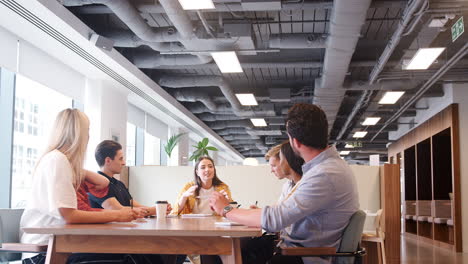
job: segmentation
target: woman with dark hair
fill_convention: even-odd
[[[288,178],[290,182],[285,183],[279,200],[280,202],[286,197],[297,182],[301,179],[303,174],[302,169],[302,165],[304,164],[304,160],[300,157],[296,155],[290,145],[289,141],[282,144],[281,145],[279,156],[280,156],[280,161],[279,166],[286,178]]]
[[[228,200],[232,201],[231,197],[231,193],[228,186],[219,179],[216,174],[216,169],[213,160],[209,157],[200,157],[195,165],[194,172],[194,181],[187,183],[180,192],[172,212],[174,214],[189,214],[193,213],[198,214],[211,214],[216,213],[209,207],[209,199],[212,193],[216,191],[225,195]]]

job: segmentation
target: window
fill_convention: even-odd
[[[136,152],[136,126],[132,124],[127,122],[127,138],[126,143],[127,141],[126,148],[126,165],[129,166],[135,166]]]
[[[144,145],[144,165],[160,165],[160,139],[151,135],[151,134],[145,132]]]
[[[11,202],[12,208],[25,207],[32,181],[32,175],[37,162],[44,150],[48,141],[48,137],[55,118],[58,112],[66,108],[72,107],[72,99],[62,95],[51,89],[17,74],[16,79],[15,110],[14,119],[14,132],[12,166],[12,193]]]

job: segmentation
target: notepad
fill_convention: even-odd
[[[214,216],[211,214],[182,214],[181,217],[184,218],[192,218],[201,217],[205,217]]]
[[[224,221],[220,222],[215,222],[215,225],[226,226],[241,226],[242,224],[236,222],[228,221]]]

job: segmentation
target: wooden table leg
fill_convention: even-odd
[[[51,236],[49,240],[48,248],[46,258],[45,264],[62,264],[66,263],[67,260],[71,253],[60,253],[56,252],[56,238],[55,236]]]
[[[220,256],[222,260],[223,264],[242,264],[242,257],[240,243],[240,238],[232,238],[232,254],[230,255],[220,255]]]

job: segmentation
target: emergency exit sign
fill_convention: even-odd
[[[452,38],[452,42],[454,42],[464,31],[464,26],[463,17],[460,17],[456,23],[451,27]]]

